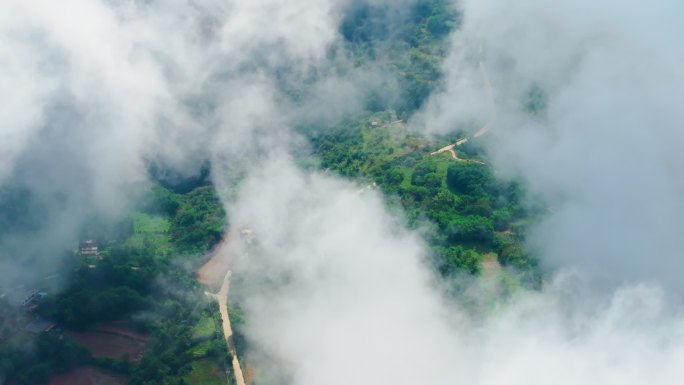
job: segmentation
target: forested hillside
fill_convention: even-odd
[[[433,226],[426,236],[432,247],[434,262],[441,273],[446,275],[463,270],[476,274],[480,273],[482,256],[494,252],[503,266],[513,266],[532,275],[525,278],[535,280],[535,263],[521,247],[526,225],[536,213],[522,206],[521,201],[524,191],[518,183],[511,181],[500,181],[490,167],[481,160],[477,148],[472,145],[459,147],[459,160],[453,159],[448,152],[431,155],[442,144],[455,142],[459,137],[443,138],[435,142],[406,132],[404,125],[391,110],[344,123],[314,142],[323,168],[370,183],[375,183],[390,197],[394,197],[401,206],[410,223],[415,227],[428,223]]]
[[[41,347],[34,352],[24,352],[22,346],[31,342],[32,336],[18,335],[4,342],[0,351],[0,364],[3,371],[22,383],[40,384],[53,374],[66,371],[72,367],[85,364],[98,366],[127,376],[129,384],[163,383],[168,384],[183,384],[192,378],[205,379],[207,375],[225,377],[223,368],[229,362],[214,303],[207,299],[192,273],[205,259],[204,255],[220,240],[225,222],[225,214],[211,185],[196,185],[183,195],[158,185],[148,192],[137,211],[131,212],[111,238],[95,227],[83,231],[92,235],[99,235],[100,254],[88,256],[73,254],[64,261],[68,285],[59,292],[50,295],[39,304],[35,314],[58,324],[58,329],[39,335],[36,341]],[[124,320],[135,333],[149,336],[142,359],[126,355],[118,359],[95,357],[85,348],[76,344],[73,339],[90,332],[97,333],[103,323]],[[4,303],[7,317],[26,317],[12,314],[12,305]],[[64,329],[75,334],[62,335]]]
[[[177,178],[161,164],[153,163],[148,166],[149,183],[130,193],[139,197],[133,208],[114,223],[106,222],[98,212],[84,214],[89,219],[72,238],[74,243],[86,241],[98,246],[97,252],[84,252],[74,245],[55,248],[63,287],[49,290],[30,312],[0,297],[4,326],[0,349],[0,372],[17,384],[45,384],[53,375],[87,365],[125,379],[130,385],[167,384],[218,384],[234,378],[216,304],[203,293],[209,289],[199,284],[194,274],[230,227],[230,213],[225,213],[207,166],[194,176]],[[330,56],[347,55],[336,70],[338,74],[372,66],[395,81],[386,83],[387,89],[367,90],[362,110],[333,122],[305,122],[296,128],[312,151],[298,154],[301,164],[314,165],[315,172],[335,174],[382,193],[390,209],[423,235],[429,246],[428,261],[436,275],[449,280],[483,273],[483,261],[495,262],[497,272],[512,291],[515,285],[540,285],[540,275],[535,261],[523,246],[527,226],[541,211],[523,206],[524,189],[517,181],[501,180],[474,141],[458,148],[458,160],[447,153],[431,154],[439,148],[462,138],[457,135],[429,138],[408,130],[405,121],[424,104],[431,92],[440,85],[442,61],[446,52],[445,37],[460,24],[460,16],[447,0],[421,0],[400,12],[389,12],[390,5],[358,3],[342,20],[339,32],[343,39],[343,53],[330,52]],[[20,232],[27,238],[44,230],[46,214],[42,211],[60,196],[38,197],[18,186],[0,189],[0,239]],[[311,74],[310,83],[293,84],[283,77],[279,86],[291,104],[304,99],[319,74]],[[127,353],[100,353],[97,339],[114,334],[135,346]],[[242,329],[247,321],[234,303],[230,314],[236,331],[234,340],[239,352],[250,348]],[[38,320],[54,326],[39,334],[15,333],[20,324]],[[45,252],[39,249],[17,257],[29,260]],[[22,248],[15,246],[4,251],[19,254]],[[23,348],[35,343],[35,349]]]

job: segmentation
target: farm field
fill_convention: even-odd
[[[120,359],[127,355],[131,362],[138,362],[142,357],[148,337],[135,332],[121,323],[107,323],[98,326],[95,330],[84,332],[67,332],[67,334],[83,346],[89,349],[95,358],[105,358]]]
[[[93,367],[77,367],[65,373],[54,376],[50,379],[47,385],[125,385],[126,381],[124,377]]]

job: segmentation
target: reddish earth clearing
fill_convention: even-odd
[[[211,253],[211,258],[196,272],[197,280],[202,284],[206,286],[212,287],[220,285],[225,274],[229,266],[229,259],[227,256],[228,242],[226,238],[222,242],[217,245]]]
[[[113,321],[111,322],[102,323],[97,326],[96,331],[108,333],[115,334],[140,340],[145,341],[149,338],[147,335],[134,331],[129,324],[125,321]]]
[[[250,365],[246,365],[246,366],[243,372],[244,372],[244,380],[247,385],[249,385],[253,384],[254,379],[255,375],[255,367],[254,367]]]
[[[96,358],[105,358],[120,359],[127,354],[131,362],[138,362],[142,357],[147,341],[147,337],[135,332],[120,325],[112,324],[104,324],[96,330],[87,332],[68,332],[67,334],[74,339],[80,344],[88,348]]]
[[[98,368],[88,367],[79,367],[62,374],[54,376],[49,380],[48,385],[125,385],[126,381],[125,377],[113,374]]]

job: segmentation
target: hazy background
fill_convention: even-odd
[[[359,187],[336,177],[300,169],[290,154],[306,150],[291,128],[298,123],[334,119],[364,107],[360,101],[374,81],[391,87],[395,79],[384,79],[377,67],[351,68],[340,42],[339,26],[344,14],[361,1],[172,1],[160,2],[68,0],[55,2],[9,0],[0,4],[0,187],[31,198],[34,215],[46,217],[35,230],[2,236],[2,284],[37,270],[17,263],[13,255],[26,244],[39,261],[51,261],[51,245],[69,244],[94,210],[114,219],[132,205],[130,192],[148,183],[148,164],[159,162],[182,174],[192,175],[208,162],[220,192],[229,186],[223,177],[236,168],[247,172],[237,200],[225,201],[232,220],[255,229],[261,250],[237,261],[235,275],[253,283],[244,299],[255,356],[275,369],[263,374],[262,383],[322,384],[367,383],[584,384],[588,383],[673,384],[681,382],[684,346],[678,275],[682,265],[680,242],[683,220],[684,167],[679,150],[684,141],[681,115],[684,55],[675,18],[683,8],[673,0],[644,5],[636,1],[566,2],[483,0],[456,3],[463,12],[462,27],[453,33],[442,86],[411,123],[427,134],[477,129],[489,121],[492,129],[480,139],[494,168],[504,175],[523,178],[531,192],[550,205],[548,217],[532,232],[531,246],[555,273],[540,292],[523,292],[477,320],[445,297],[424,261],[425,244],[387,211],[378,192],[357,193]],[[296,105],[282,91],[306,79],[309,95]],[[396,23],[410,2],[384,2]],[[492,84],[489,96],[484,79]]]
[[[442,91],[434,94],[429,104],[415,122],[430,132],[445,132],[457,127],[475,129],[490,121],[492,129],[479,140],[487,150],[494,168],[505,175],[524,178],[531,191],[545,199],[550,206],[551,215],[539,225],[532,243],[539,248],[544,261],[555,267],[571,266],[593,271],[613,285],[644,280],[662,283],[678,290],[682,288],[679,277],[683,262],[680,244],[684,214],[684,160],[680,149],[684,142],[683,117],[679,110],[684,98],[684,50],[677,40],[682,31],[673,18],[683,7],[677,1],[659,1],[646,6],[637,1],[571,2],[552,3],[530,0],[513,3],[491,0],[487,1],[463,1],[464,21],[461,29],[452,35],[452,52],[443,65],[447,74]],[[490,96],[484,84],[486,78],[492,84]]]
[[[339,32],[339,24],[347,14],[369,3],[358,1],[218,1],[110,1],[70,0],[52,4],[36,1],[5,1],[0,6],[0,106],[0,201],[13,202],[14,207],[4,207],[5,232],[0,235],[0,258],[3,270],[16,272],[2,275],[1,281],[24,281],[28,276],[40,278],[55,271],[56,250],[73,249],[84,235],[84,223],[116,223],[140,197],[136,194],[148,184],[150,166],[156,166],[158,176],[182,177],[195,175],[208,164],[219,188],[226,172],[237,170],[272,151],[306,150],[290,126],[310,122],[325,124],[362,109],[368,88],[383,83],[390,99],[394,80],[378,71],[375,65],[352,66]],[[373,1],[372,5],[388,7],[388,30],[405,15],[406,2]],[[16,207],[17,196],[22,197],[22,207]]]

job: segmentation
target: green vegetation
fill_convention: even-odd
[[[455,142],[459,137],[451,136],[430,140],[407,131],[403,121],[422,105],[440,79],[440,62],[444,55],[444,38],[460,21],[447,0],[418,0],[413,8],[401,15],[389,14],[385,5],[358,5],[344,18],[340,31],[352,57],[352,65],[362,67],[371,61],[398,79],[398,90],[376,90],[365,99],[366,112],[329,126],[299,127],[314,149],[313,157],[299,160],[368,184],[376,183],[388,197],[390,207],[405,214],[409,226],[422,232],[430,247],[430,261],[444,278],[482,274],[484,255],[509,268],[500,278],[507,288],[539,283],[538,267],[523,246],[526,226],[539,212],[520,205],[524,192],[516,181],[501,181],[489,165],[483,164],[476,142],[456,148],[462,161],[453,160],[448,152],[430,155],[436,148]],[[208,300],[193,275],[208,251],[219,242],[228,220],[214,188],[208,181],[210,169],[203,167],[195,177],[184,178],[154,163],[148,170],[157,184],[143,195],[140,205],[115,227],[95,215],[83,228],[83,236],[99,241],[100,255],[70,255],[66,260],[67,280],[62,291],[45,299],[37,310],[39,315],[72,330],[87,330],[104,321],[126,320],[151,337],[142,359],[93,359],[89,353],[58,332],[43,334],[34,339],[37,349],[27,350],[20,346],[33,340],[28,337],[15,344],[4,343],[0,349],[0,370],[23,384],[42,384],[49,375],[83,364],[93,364],[128,375],[130,385],[169,384],[219,384],[232,377],[230,359],[220,326],[216,304]],[[9,230],[32,235],[45,208],[27,191],[20,188],[0,190],[0,242]],[[247,341],[243,332],[246,320],[238,304],[231,304],[230,314],[238,353],[247,350]],[[547,106],[543,90],[532,87],[524,106],[532,114],[542,114]],[[307,85],[282,85],[295,102],[304,93]],[[396,98],[384,98],[385,91],[397,92]],[[397,17],[403,22],[391,23],[389,19]]]
[[[91,226],[85,233],[97,235],[100,246],[100,255],[69,255],[65,265],[69,274],[66,287],[60,292],[43,300],[37,310],[41,317],[55,321],[62,327],[73,330],[87,330],[105,321],[126,320],[142,332],[151,334],[151,338],[141,362],[132,362],[129,356],[121,360],[95,359],[84,349],[59,332],[41,334],[35,340],[27,336],[15,344],[3,344],[0,350],[0,370],[23,384],[42,384],[49,375],[65,371],[74,366],[86,364],[95,365],[128,375],[130,384],[178,384],[207,383],[212,375],[224,382],[230,359],[218,318],[218,311],[214,303],[206,298],[193,275],[194,267],[201,263],[206,252],[220,240],[225,222],[225,213],[212,186],[200,185],[183,194],[158,186],[153,188],[136,211],[132,212],[108,238],[102,228]],[[33,350],[21,347],[35,343],[38,348]]]
[[[209,359],[201,359],[192,362],[192,370],[185,378],[185,383],[193,385],[225,385],[225,376],[224,369],[213,360]]]
[[[11,342],[0,347],[0,373],[11,373],[16,380],[23,384],[44,384],[52,374],[65,372],[72,367],[80,363],[92,361],[89,352],[70,339],[63,336],[57,332],[39,334],[34,340],[24,336],[18,336]],[[33,349],[27,349],[30,345]]]
[[[244,328],[246,323],[246,319],[242,310],[237,304],[234,304],[229,307],[229,317],[231,322],[231,326],[233,330],[233,342],[235,346],[238,353],[239,358],[242,359],[241,353],[246,351],[248,346],[246,338],[244,332]]]
[[[438,271],[446,277],[462,271],[479,275],[481,256],[494,251],[502,265],[516,267],[525,281],[534,284],[539,282],[536,264],[521,246],[525,230],[523,225],[534,213],[521,206],[520,201],[524,192],[518,183],[498,180],[490,167],[477,159],[478,149],[470,145],[467,154],[461,154],[461,146],[457,150],[466,161],[455,161],[448,152],[432,155],[431,151],[444,144],[455,142],[458,137],[446,137],[433,144],[424,138],[407,133],[402,124],[396,122],[396,115],[392,110],[365,116],[356,121],[347,121],[331,129],[328,134],[311,139],[322,167],[334,170],[345,176],[376,182],[399,205],[413,227],[430,229],[424,235],[432,247],[432,259]]]
[[[397,110],[402,118],[406,118],[422,105],[441,77],[440,67],[441,59],[445,54],[444,37],[459,24],[459,16],[448,0],[419,0],[412,7],[399,14],[388,11],[389,5],[358,4],[348,13],[342,22],[340,31],[358,64],[362,65],[367,62],[382,63],[384,72],[394,75],[399,82],[399,97],[392,101],[388,101],[371,94],[367,102],[367,108],[372,111],[380,111],[387,107]]]
[[[160,215],[153,215],[142,212],[136,212],[132,214],[133,228],[133,235],[127,239],[126,246],[134,249],[153,248],[157,254],[167,256],[173,252],[173,246],[170,241],[170,220]]]
[[[224,210],[212,185],[202,185],[185,194],[179,194],[159,186],[154,188],[150,197],[148,196],[147,209],[154,213],[167,216],[171,225],[167,229],[171,242],[178,251],[184,253],[203,253],[219,241],[222,235],[226,218]]]
[[[174,294],[153,308],[154,313],[164,318],[151,323],[153,339],[141,361],[131,367],[129,385],[154,383],[175,384],[197,383],[193,382],[200,374],[205,378],[211,373],[219,373],[222,380],[229,367],[230,360],[224,338],[218,326],[218,319],[213,318],[219,313],[214,303],[208,305],[205,299],[196,297],[201,293],[189,294],[183,295]],[[215,368],[226,368],[218,371],[206,371],[198,372],[199,368],[206,368],[208,365]],[[212,331],[205,318],[211,318],[214,326]],[[199,327],[204,333],[196,333]]]

